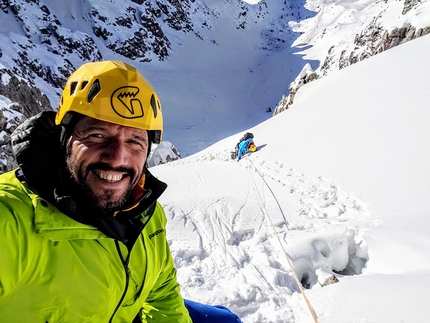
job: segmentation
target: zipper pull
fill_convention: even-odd
[[[130,269],[128,266],[129,265],[125,263],[124,266],[127,276],[129,277],[134,284],[135,286],[135,290],[137,291],[139,287],[139,286],[136,281],[133,277]]]
[[[124,267],[126,272],[129,277],[131,277],[131,271],[127,263],[124,263]]]

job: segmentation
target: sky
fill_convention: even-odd
[[[349,0],[338,2],[310,0],[301,2],[301,18],[286,23],[281,14],[283,1],[266,1],[271,17],[269,25],[259,20],[244,31],[232,27],[240,11],[229,2],[203,1],[219,12],[219,19],[213,19],[211,29],[200,29],[202,37],[216,42],[202,42],[193,35],[181,35],[171,30],[172,55],[167,61],[136,65],[154,86],[162,101],[165,124],[164,138],[181,151],[182,160],[150,168],[154,174],[170,186],[160,200],[168,217],[168,235],[184,297],[204,303],[225,305],[241,316],[244,323],[302,323],[314,321],[293,274],[308,287],[305,294],[320,323],[382,323],[427,322],[424,310],[430,290],[429,179],[429,96],[428,87],[430,35],[412,41],[310,83],[300,89],[290,109],[276,116],[266,112],[267,107],[274,108],[294,78],[308,62],[315,69],[321,64],[331,46],[336,45],[337,52],[353,49],[352,38],[386,5],[385,1]],[[381,22],[385,29],[410,25],[421,27],[430,25],[430,1],[421,1],[422,5],[406,15],[399,15],[404,2],[389,0],[389,8],[383,11]],[[57,7],[55,1],[45,0],[61,21],[64,34],[82,24],[82,32],[92,33],[90,27],[83,22],[81,8]],[[238,162],[230,159],[230,153],[245,131],[253,131],[259,151]],[[19,40],[23,29],[14,19],[0,26],[0,38],[6,45],[10,39]],[[0,95],[0,108],[9,120],[17,116],[8,98]],[[273,29],[272,39],[285,39],[281,48],[261,49],[271,42],[261,36]],[[13,41],[9,46],[3,46],[0,64],[8,66],[15,45]],[[39,53],[42,61],[56,61],[38,46],[31,53]],[[244,1],[256,9],[248,15],[254,20],[260,0]],[[339,283],[323,287],[324,282],[334,274]],[[38,38],[39,30],[36,21],[27,26]],[[105,15],[115,17],[115,0],[111,0],[112,10],[103,11]],[[118,58],[101,48],[104,58]],[[192,21],[196,25],[207,17],[201,16]],[[56,107],[53,93],[47,93]],[[47,90],[46,84],[39,84],[42,90]],[[7,17],[0,11],[0,19]]]
[[[228,137],[200,152],[174,162],[150,168],[153,174],[170,185],[161,200],[168,216],[168,235],[184,296],[197,301],[227,306],[241,316],[244,322],[315,322],[289,267],[289,258],[298,278],[311,288],[304,291],[320,323],[359,323],[428,322],[426,311],[430,289],[430,183],[430,158],[429,95],[426,76],[430,70],[430,63],[425,54],[430,50],[430,36],[424,36],[308,84],[299,90],[296,103],[289,109],[248,130],[254,133],[258,151],[239,161],[231,160],[230,153],[243,133]],[[338,279],[338,283],[322,287],[325,280],[334,274]]]

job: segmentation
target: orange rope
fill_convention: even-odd
[[[303,296],[307,306],[313,319],[315,323],[319,323],[315,312],[307,297],[302,285],[297,276],[292,264],[291,259],[284,247],[280,238],[276,230],[272,220],[266,208],[253,177],[249,167],[248,168],[249,172],[255,188],[262,207],[262,209],[272,228],[279,243],[285,257],[293,274],[293,276],[300,291]],[[247,161],[252,164],[254,169],[268,187],[270,188],[265,180],[261,174],[249,158],[248,157]],[[273,192],[271,190],[272,194],[273,196]]]

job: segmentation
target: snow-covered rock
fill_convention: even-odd
[[[180,159],[181,157],[180,153],[171,142],[167,141],[162,141],[161,143],[157,145],[150,155],[148,159],[148,167],[151,167],[170,162],[176,160]]]

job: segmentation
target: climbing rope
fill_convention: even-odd
[[[247,167],[255,189],[257,193],[261,206],[261,208],[267,219],[269,223],[272,228],[290,268],[297,285],[303,297],[313,319],[315,323],[319,323],[315,312],[308,299],[301,283],[298,278],[293,266],[291,259],[284,247],[280,238],[276,230],[271,217],[269,213],[266,208],[264,201],[259,191],[251,170],[251,165],[270,191],[273,197],[277,200],[276,197],[268,184],[265,180],[263,176],[259,171],[250,158],[247,158],[248,167]],[[279,209],[281,207],[278,202]]]

